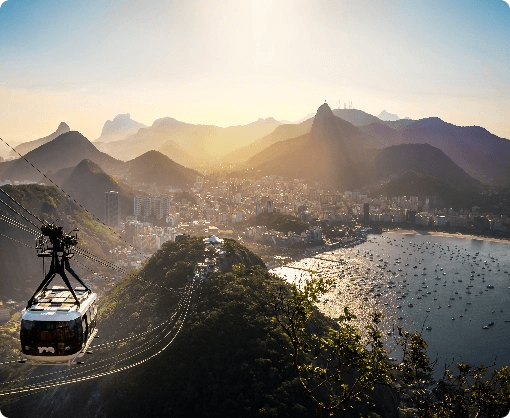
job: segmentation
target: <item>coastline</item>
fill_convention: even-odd
[[[439,231],[416,230],[398,229],[392,230],[386,230],[382,232],[391,233],[397,233],[411,235],[428,235],[449,237],[460,238],[475,240],[480,240],[501,243],[510,244],[510,240],[506,239],[491,237],[470,234],[454,233]]]

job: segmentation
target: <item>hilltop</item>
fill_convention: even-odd
[[[107,167],[114,170],[119,167],[119,161],[106,154],[101,152],[86,138],[80,133],[76,131],[72,131],[61,134],[56,138],[36,148],[25,155],[26,159],[36,167],[40,172],[35,169],[23,159],[8,162],[0,163],[0,179],[9,180],[28,181],[41,182],[46,181],[41,174],[54,173],[61,169],[75,166],[84,159],[89,159],[103,167]]]
[[[363,188],[409,171],[431,176],[458,189],[475,188],[481,186],[477,178],[466,173],[455,161],[459,159],[459,154],[468,155],[473,146],[458,152],[455,158],[451,157],[452,152],[443,151],[444,147],[436,147],[429,142],[434,130],[428,129],[412,142],[403,140],[409,132],[415,131],[424,125],[424,120],[416,121],[406,120],[395,129],[382,122],[371,123],[375,117],[353,109],[344,109],[343,115],[358,122],[360,127],[338,117],[325,102],[318,110],[309,132],[293,138],[283,139],[267,147],[247,160],[242,167],[257,175],[280,175],[286,178],[303,178],[308,182],[318,182],[328,188],[342,191]],[[510,141],[500,142],[493,140],[493,148],[505,153],[504,146],[510,146]],[[481,154],[478,164],[483,164],[485,155]],[[463,145],[455,145],[459,151]],[[424,139],[419,144],[418,139]]]
[[[429,144],[441,150],[456,164],[472,176],[482,182],[506,187],[510,185],[510,165],[508,161],[508,155],[510,155],[510,140],[499,137],[480,127],[474,126],[461,127],[446,122],[435,116],[414,121],[397,121],[401,126],[390,126],[376,123],[361,127],[368,144],[376,148],[384,148],[392,145],[411,144]]]
[[[239,126],[232,126],[224,128],[211,125],[199,125],[181,122],[172,118],[167,117],[156,120],[151,127],[141,129],[136,133],[123,140],[101,145],[101,150],[119,159],[126,161],[137,157],[151,150],[159,150],[178,162],[186,164],[210,162],[225,155],[234,150],[242,147],[272,132],[280,123],[272,118],[260,119],[247,125]]]
[[[269,134],[261,138],[256,140],[250,144],[240,148],[228,154],[221,159],[225,162],[238,164],[243,162],[272,145],[278,142],[297,137],[310,132],[313,121],[313,117],[307,120],[298,124],[285,124],[277,126],[275,130]]]
[[[4,185],[2,189],[38,217],[48,222],[55,222],[58,218],[58,225],[63,227],[64,232],[71,232],[75,227],[79,229],[80,247],[100,256],[106,259],[110,258],[109,250],[122,243],[118,235],[105,226],[95,220],[93,216],[80,208],[53,186],[33,185],[14,186]],[[0,280],[0,293],[3,299],[26,300],[35,290],[43,278],[42,265],[41,259],[37,257],[34,243],[35,235],[21,230],[4,222],[0,222],[0,248],[0,268],[2,272],[2,280]],[[28,225],[33,229],[27,222],[13,214],[9,209],[3,208],[23,224]],[[79,259],[83,264],[91,266],[87,260]],[[77,266],[77,271],[91,273]],[[38,221],[32,218],[37,225]],[[22,242],[17,243],[11,239]]]
[[[101,201],[104,197],[104,192],[112,190],[121,192],[121,199],[125,201],[122,209],[132,211],[132,201],[128,202],[134,194],[126,184],[121,186],[118,182],[153,183],[165,187],[187,189],[191,187],[200,173],[180,165],[158,151],[149,151],[142,155],[127,162],[120,161],[98,150],[93,143],[77,131],[67,132],[29,152],[26,157],[30,164],[24,158],[0,163],[0,179],[14,181],[28,181],[52,184],[43,174],[61,186],[65,183],[71,195],[76,195],[83,206],[88,208],[98,217],[102,219],[104,215]],[[84,159],[89,162],[83,164]],[[90,194],[85,193],[86,189]],[[90,202],[85,201],[90,198]]]
[[[157,151],[148,151],[142,155],[125,163],[125,167],[124,176],[128,182],[145,183],[154,183],[158,186],[187,189],[191,187],[200,173],[195,170],[187,168],[175,162],[165,155]]]
[[[63,169],[54,176],[59,182],[64,190],[97,218],[104,219],[105,214],[104,201],[105,192],[114,191],[119,192],[119,203],[121,218],[132,214],[133,199],[135,194],[133,190],[125,184],[120,184],[119,181],[104,172],[99,165],[88,159],[83,159],[76,167],[69,169]]]
[[[135,133],[142,128],[146,128],[145,124],[132,120],[129,113],[126,114],[119,114],[112,120],[107,120],[104,125],[100,137],[95,140],[94,142],[108,143],[113,141],[125,139],[127,137]]]
[[[10,418],[35,415],[42,417],[70,415],[119,417],[162,416],[171,415],[177,417],[201,416],[206,417],[250,417],[260,415],[306,417],[313,413],[314,407],[299,386],[289,355],[291,348],[286,337],[274,319],[274,313],[270,303],[272,294],[289,285],[277,277],[268,274],[260,258],[233,240],[224,240],[218,271],[196,285],[190,311],[177,338],[155,358],[120,373],[81,383],[57,387],[51,391],[33,394],[28,402],[20,402],[4,409]],[[121,344],[113,344],[106,349],[96,349],[89,359],[93,374],[97,370],[109,370],[141,360],[151,355],[168,341],[158,329],[176,310],[180,295],[163,290],[160,286],[182,288],[198,262],[210,255],[202,238],[191,238],[165,244],[137,274],[158,286],[144,284],[131,275],[120,282],[100,300],[98,328],[103,341],[125,341]],[[329,322],[325,317],[317,313],[313,321],[316,326]],[[379,406],[371,410],[382,416],[390,416]],[[85,364],[79,374],[88,373]],[[157,333],[144,336],[150,330]]]
[[[14,158],[19,158],[18,154],[24,155],[38,147],[46,143],[51,141],[56,138],[62,134],[70,131],[70,127],[64,122],[61,122],[58,127],[56,131],[49,135],[45,137],[36,140],[25,142],[15,147],[15,152],[11,150],[10,156]]]

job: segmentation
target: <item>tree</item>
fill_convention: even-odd
[[[476,417],[503,417],[510,409],[510,369],[506,367],[490,371],[483,366],[473,367],[460,362],[456,364],[456,373],[445,367],[443,377],[434,379],[434,368],[438,362],[431,363],[426,354],[427,344],[419,332],[411,333],[398,328],[399,334],[398,342],[402,350],[402,360],[398,362],[390,361],[382,342],[382,334],[378,327],[383,317],[381,313],[373,313],[364,333],[350,321],[356,318],[346,307],[336,325],[326,321],[321,321],[314,304],[327,292],[334,281],[321,278],[313,278],[307,282],[302,290],[295,285],[280,287],[271,301],[277,322],[289,340],[292,349],[290,353],[294,369],[303,390],[315,405],[317,418],[324,413],[330,414],[374,406],[375,388],[389,387],[400,401],[400,412],[406,416],[423,418]]]
[[[393,379],[390,373],[390,365],[382,341],[382,334],[378,328],[382,315],[378,313],[372,315],[372,322],[367,327],[367,336],[363,337],[361,331],[350,322],[356,318],[346,307],[343,315],[338,320],[339,326],[335,328],[314,323],[313,319],[315,311],[314,305],[332,284],[332,280],[316,279],[308,280],[301,292],[294,284],[290,289],[282,287],[272,302],[276,316],[276,320],[289,339],[292,347],[291,355],[294,369],[302,388],[315,405],[317,418],[325,412],[331,414],[337,411],[346,411],[360,404],[374,406],[369,393],[374,390],[377,384],[389,385]]]
[[[434,366],[437,366],[437,361],[431,363],[426,354],[427,345],[420,333],[416,332],[412,333],[404,331],[399,327],[399,343],[403,350],[404,356],[402,362],[398,364],[399,378],[400,383],[399,387],[403,403],[403,410],[407,410],[414,416],[426,418],[435,418],[502,417],[507,415],[510,409],[510,369],[506,366],[499,369],[490,370],[483,366],[471,366],[464,363],[455,363],[456,374],[446,366],[441,377],[434,379]]]

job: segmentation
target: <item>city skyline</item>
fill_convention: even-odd
[[[315,111],[326,99],[334,109],[352,101],[353,107],[377,116],[383,110],[414,119],[436,116],[456,125],[479,125],[501,137],[510,138],[510,110],[507,105],[510,98],[510,60],[508,50],[510,35],[510,7],[504,0],[427,2],[393,0],[380,5],[365,1],[318,1],[200,2],[160,2],[100,1],[80,2],[7,0],[0,5],[0,98],[1,137],[12,142],[29,141],[48,135],[63,121],[92,140],[100,136],[104,122],[120,113],[130,113],[133,119],[149,126],[157,118],[168,116],[190,123],[226,126],[247,124],[261,118],[296,121]]]

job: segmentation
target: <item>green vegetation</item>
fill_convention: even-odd
[[[142,368],[131,371],[123,381],[120,395],[111,402],[109,413],[113,416],[233,416],[237,417],[266,416],[326,416],[330,414],[349,417],[368,416],[391,417],[400,413],[420,417],[494,416],[510,408],[510,373],[507,367],[492,372],[459,364],[456,373],[446,369],[443,379],[434,380],[433,366],[426,355],[426,344],[420,334],[400,331],[400,342],[404,355],[402,363],[390,361],[382,344],[382,335],[378,328],[382,315],[373,314],[371,323],[363,333],[350,321],[355,318],[347,309],[336,322],[319,313],[314,305],[332,283],[319,279],[311,280],[303,291],[270,274],[261,265],[250,263],[250,252],[233,240],[224,242],[225,257],[230,257],[230,262],[223,262],[223,270],[202,281],[193,302],[193,309],[177,339],[159,357]],[[142,270],[159,283],[169,286],[179,282],[175,274],[187,275],[193,261],[207,256],[201,239],[189,239],[167,244]],[[142,303],[131,296],[127,303],[123,302],[124,317],[136,311],[142,319],[149,299],[145,298]],[[156,302],[152,306],[152,314],[169,307]]]
[[[391,385],[392,378],[389,372],[390,366],[382,341],[382,334],[378,328],[382,314],[373,314],[371,324],[367,326],[367,336],[363,338],[359,329],[349,322],[356,317],[345,308],[344,315],[338,319],[338,325],[333,326],[324,321],[320,324],[315,323],[316,310],[315,306],[320,296],[324,294],[334,282],[319,278],[308,281],[302,292],[294,285],[289,288],[281,287],[276,294],[272,303],[277,321],[288,338],[292,347],[291,354],[293,366],[301,386],[316,408],[316,416],[320,417],[324,413],[331,414],[337,411],[345,412],[349,410],[364,410],[377,407],[372,398],[381,396],[374,392],[376,385]]]
[[[237,264],[232,272],[218,274],[202,283],[193,310],[178,338],[161,356],[158,361],[149,362],[146,367],[132,372],[122,397],[112,407],[113,416],[231,417],[272,416],[307,417],[313,405],[303,396],[292,370],[287,341],[274,319],[266,297],[282,285],[281,280],[271,276],[262,267]]]
[[[124,243],[115,232],[98,221],[89,213],[84,211],[55,187],[30,184],[14,186],[6,185],[2,186],[3,190],[41,220],[61,226],[66,233],[70,233],[74,228],[78,228],[79,246],[107,260],[111,259],[110,250]],[[4,205],[2,209],[9,213],[31,229],[33,233],[18,228],[2,222],[0,226],[0,267],[3,271],[0,283],[0,294],[4,299],[27,300],[42,280],[43,276],[41,259],[37,257],[34,244],[35,234],[39,233],[41,223],[35,218],[21,210],[19,211],[32,221],[34,225],[29,225],[27,221],[16,215]],[[98,265],[78,256],[78,261],[95,270]],[[4,195],[2,199],[14,208],[14,203]],[[19,241],[34,249],[27,247],[11,240]]]
[[[309,228],[308,224],[296,217],[289,215],[285,215],[278,213],[261,213],[255,219],[254,224],[260,226],[266,226],[268,229],[278,231],[286,234],[290,231],[295,233],[300,234],[305,231]]]
[[[225,240],[218,262],[219,271],[196,283],[189,313],[177,338],[155,358],[137,367],[87,383],[66,386],[52,393],[55,415],[69,414],[70,405],[83,416],[134,417],[144,416],[201,417],[248,417],[263,416],[286,417],[332,416],[353,417],[393,417],[402,416],[434,418],[503,416],[510,407],[510,372],[507,367],[494,371],[458,364],[455,372],[446,369],[442,379],[434,380],[433,365],[426,355],[426,343],[420,335],[399,330],[404,360],[399,363],[388,360],[378,327],[382,315],[374,313],[365,333],[352,324],[354,317],[347,309],[337,321],[324,316],[316,309],[316,303],[332,283],[319,278],[310,281],[302,291],[268,272],[258,257],[234,240]],[[199,237],[166,243],[140,270],[117,283],[100,301],[98,332],[109,341],[122,340],[120,344],[105,353],[109,357],[139,351],[148,340],[136,335],[154,328],[171,317],[181,296],[164,288],[183,288],[196,265],[213,254]],[[23,412],[35,412],[42,404],[34,403]],[[156,347],[141,352],[146,357],[155,353]],[[83,398],[84,389],[90,396]]]
[[[443,377],[434,379],[434,365],[426,355],[427,344],[418,332],[410,333],[398,328],[403,358],[402,362],[390,362],[382,343],[382,334],[378,328],[382,315],[375,312],[372,316],[372,323],[366,326],[367,334],[364,338],[359,329],[349,322],[356,317],[346,309],[334,327],[325,322],[320,326],[314,325],[315,304],[334,282],[318,278],[308,281],[302,292],[294,284],[290,290],[282,288],[276,295],[273,304],[277,321],[291,342],[292,348],[291,356],[295,372],[305,393],[315,405],[317,417],[335,412],[362,411],[366,408],[376,408],[381,402],[380,396],[382,387],[391,391],[384,397],[401,399],[401,412],[413,417],[433,418],[452,417],[502,417],[510,411],[510,370],[508,366],[489,372],[487,368],[470,366],[463,363],[456,364],[457,373],[445,367]]]

